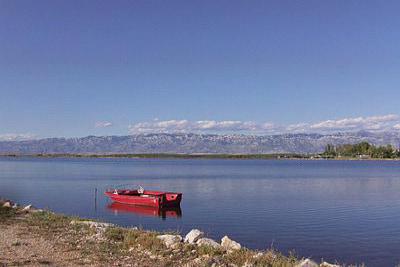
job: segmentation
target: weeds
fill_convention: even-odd
[[[31,223],[31,225],[37,226],[44,229],[58,229],[67,227],[70,223],[71,221],[70,217],[65,216],[46,211],[42,212],[33,213],[29,218],[29,223]]]
[[[233,262],[239,265],[263,266],[276,267],[290,267],[294,266],[298,263],[298,259],[293,253],[289,254],[289,256],[285,256],[280,253],[273,250],[268,250],[263,252],[259,252],[253,251],[246,249],[240,249],[227,254],[225,259],[228,263]]]
[[[197,253],[200,255],[208,255],[213,257],[214,256],[219,256],[223,254],[223,250],[219,248],[215,248],[211,246],[206,245],[202,245],[202,246],[197,247]]]
[[[166,248],[160,239],[156,238],[157,234],[156,232],[137,230],[120,228],[116,227],[111,227],[106,229],[105,235],[106,239],[112,243],[116,244],[122,249],[127,250],[133,247],[141,246],[142,248],[147,249],[154,252],[159,251]]]
[[[0,221],[4,221],[11,218],[15,217],[16,213],[14,209],[7,207],[2,207],[0,202]]]

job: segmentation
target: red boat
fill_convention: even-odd
[[[182,193],[156,191],[144,190],[141,186],[137,190],[129,189],[111,189],[106,191],[105,195],[115,202],[126,204],[137,205],[149,206],[154,207],[168,207],[179,206],[182,198]]]

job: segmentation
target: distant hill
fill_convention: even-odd
[[[382,145],[391,144],[398,148],[400,144],[400,132],[386,132],[376,133],[361,131],[363,132],[327,134],[287,134],[264,136],[240,135],[187,134],[143,134],[124,136],[89,136],[81,138],[50,138],[37,140],[19,141],[4,141],[0,142],[0,154],[13,153],[25,154],[46,153],[94,153],[98,154],[115,153],[241,153],[245,154],[254,153],[311,153],[322,152],[328,143],[336,145],[366,141],[376,145]]]

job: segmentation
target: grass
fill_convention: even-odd
[[[16,210],[8,207],[3,207],[1,201],[0,203],[0,219],[1,221],[5,221],[12,218],[16,216]]]
[[[208,255],[213,257],[215,256],[219,256],[223,255],[224,251],[223,250],[219,248],[215,248],[211,246],[206,245],[195,248],[200,256],[203,255]]]
[[[165,250],[165,247],[161,240],[157,238],[158,233],[156,232],[139,230],[133,229],[129,229],[117,227],[110,227],[106,229],[105,234],[106,239],[111,242],[111,244],[117,245],[120,249],[124,250],[128,250],[133,247],[137,247],[139,244],[143,248],[155,252]]]
[[[227,264],[234,263],[240,266],[246,265],[255,266],[283,267],[289,267],[294,266],[299,262],[298,258],[294,254],[290,253],[288,257],[276,251],[271,249],[266,251],[255,251],[244,248],[241,249],[233,251],[224,255],[224,262]]]
[[[32,213],[29,217],[28,221],[31,226],[35,226],[40,228],[41,229],[46,230],[50,230],[55,231],[64,229],[69,225],[71,221],[71,217],[68,217],[64,215],[61,215],[46,211],[42,212]]]

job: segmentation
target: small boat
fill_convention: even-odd
[[[179,206],[182,198],[182,193],[169,192],[157,191],[144,190],[140,185],[138,189],[110,189],[105,192],[105,195],[115,202],[120,203],[126,204],[147,206],[156,207],[168,207]]]

